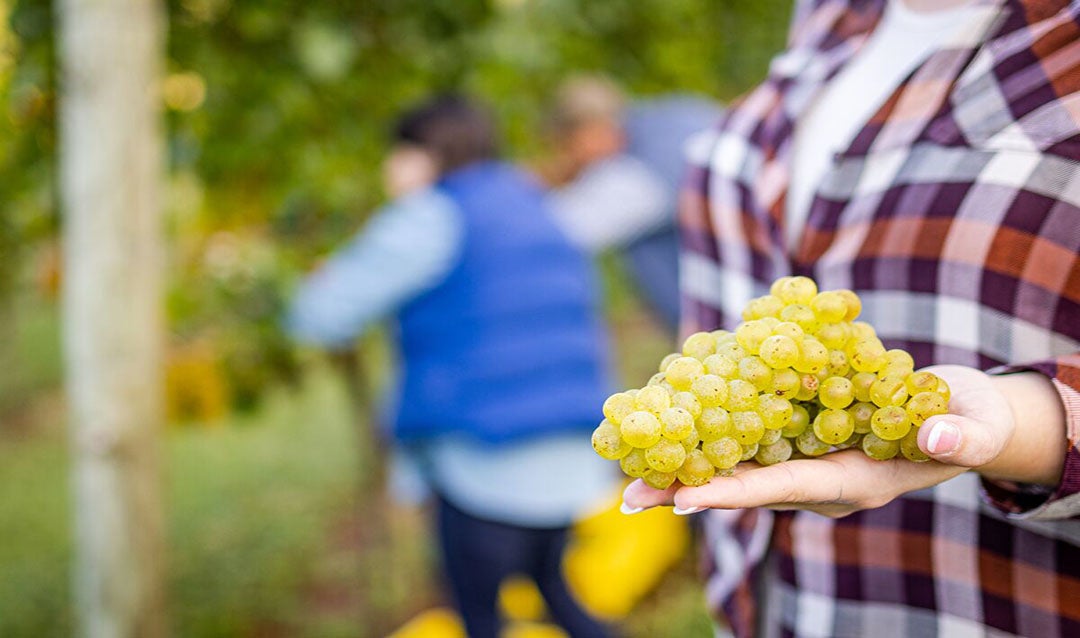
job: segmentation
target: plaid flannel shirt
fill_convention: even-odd
[[[709,511],[705,527],[709,603],[739,635],[873,636],[989,635],[1080,636],[1080,151],[1080,1],[976,0],[976,19],[948,45],[936,51],[899,86],[836,159],[818,187],[801,240],[792,252],[783,245],[784,208],[794,124],[820,89],[861,46],[883,12],[883,0],[820,0],[798,3],[788,48],[773,61],[767,79],[722,115],[711,151],[691,164],[688,188],[681,203],[683,331],[735,327],[739,309],[781,275],[811,275],[823,289],[851,288],[864,300],[864,318],[876,327],[886,346],[908,349],[919,366],[948,362],[984,369],[1034,369],[1052,378],[1068,414],[1064,477],[1057,489],[986,484],[974,472],[902,497],[885,506],[835,520],[807,512]]]

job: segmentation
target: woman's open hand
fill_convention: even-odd
[[[923,424],[919,436],[919,447],[934,460],[917,464],[901,457],[883,462],[866,457],[860,450],[845,450],[816,458],[793,460],[765,467],[752,463],[740,463],[731,477],[716,477],[702,487],[687,487],[676,484],[666,490],[654,490],[637,479],[624,492],[624,512],[661,505],[674,505],[677,513],[686,514],[708,508],[730,509],[760,507],[779,509],[805,509],[836,518],[859,510],[879,507],[905,493],[935,485],[973,468],[992,478],[1052,484],[1060,480],[1065,448],[1064,421],[1060,398],[1047,378],[1035,372],[994,377],[972,368],[949,365],[926,368],[944,379],[951,387],[949,414],[932,417]],[[1016,437],[1017,420],[1024,420],[1024,436]]]

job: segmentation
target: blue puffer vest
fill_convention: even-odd
[[[503,163],[487,162],[467,166],[444,177],[438,187],[458,205],[464,226],[464,239],[457,265],[439,286],[407,304],[398,315],[404,375],[394,433],[402,442],[416,441],[447,433],[467,433],[485,442],[498,443],[547,433],[592,429],[601,418],[601,405],[608,391],[606,337],[598,312],[594,276],[588,259],[573,247],[552,222],[539,187],[517,170]]]

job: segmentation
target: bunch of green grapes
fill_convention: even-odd
[[[686,485],[702,485],[716,475],[727,475],[743,460],[769,465],[795,458],[816,457],[838,449],[857,448],[873,459],[886,460],[900,455],[916,462],[928,460],[917,446],[918,429],[927,418],[947,411],[950,389],[944,380],[929,372],[915,371],[912,356],[900,349],[886,350],[869,324],[855,320],[861,311],[861,301],[850,289],[819,292],[813,279],[784,276],[771,285],[770,294],[753,299],[743,311],[743,322],[733,331],[697,332],[686,339],[681,352],[668,354],[646,386],[610,395],[603,406],[604,419],[593,433],[592,444],[601,457],[618,461],[624,473],[662,490],[677,480]]]

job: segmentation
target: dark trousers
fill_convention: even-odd
[[[562,574],[561,564],[568,533],[568,528],[542,529],[526,528],[478,519],[458,509],[444,499],[439,499],[437,518],[438,533],[446,573],[453,596],[470,638],[498,638],[500,626],[497,607],[499,585],[508,575],[521,574],[532,578],[536,583],[554,620],[573,638],[605,638],[610,634],[603,625],[586,614],[570,594]]]

